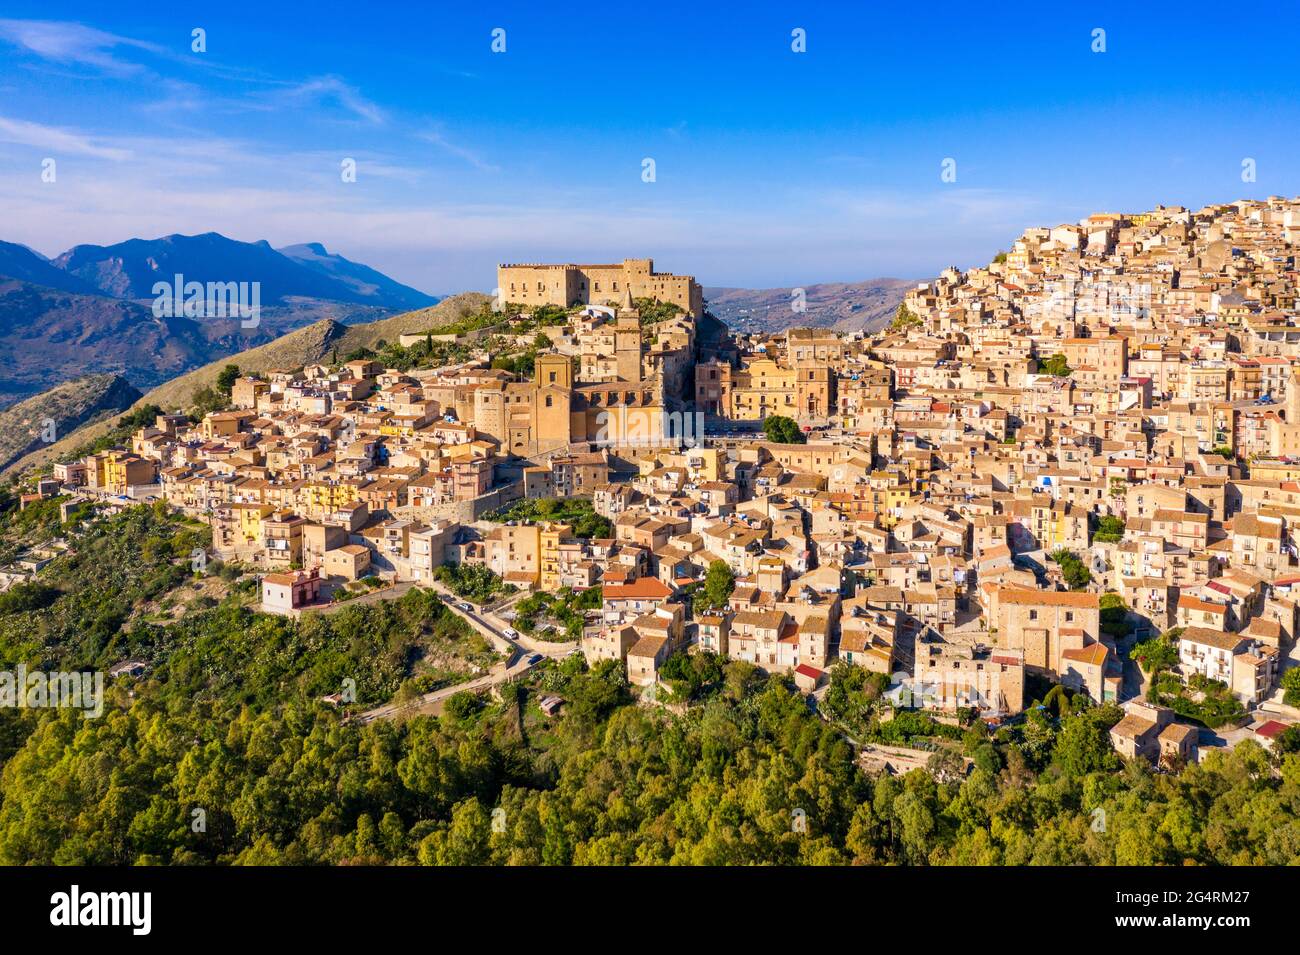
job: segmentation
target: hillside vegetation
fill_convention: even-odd
[[[89,376],[66,382],[0,412],[0,471],[26,454],[64,435],[70,434],[83,424],[107,418],[129,407],[141,397],[141,393],[121,376],[107,374]]]

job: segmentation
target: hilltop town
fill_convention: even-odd
[[[159,413],[114,446],[58,463],[25,500],[64,495],[112,509],[154,500],[211,525],[211,557],[257,569],[262,610],[296,617],[379,587],[435,587],[477,627],[510,650],[621,661],[630,683],[651,700],[679,658],[707,652],[790,675],[801,690],[819,700],[836,674],[855,667],[899,710],[921,708],[941,719],[1013,720],[1052,686],[1127,710],[1109,734],[1117,751],[1165,766],[1196,760],[1199,747],[1255,738],[1266,746],[1299,716],[1282,681],[1295,646],[1300,569],[1292,530],[1300,516],[1300,339],[1296,298],[1300,200],[1276,199],[1093,216],[1078,223],[1029,230],[985,268],[950,270],[910,291],[887,330],[849,335],[799,327],[774,335],[732,335],[712,319],[694,277],[659,273],[648,258],[607,265],[500,265],[495,301],[462,327],[415,332],[366,354],[248,377],[235,370],[206,414]]]

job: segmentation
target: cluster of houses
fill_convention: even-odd
[[[85,493],[129,494],[141,487],[212,524],[216,553],[263,567],[266,606],[286,613],[319,602],[331,583],[370,575],[425,582],[444,563],[481,564],[521,590],[602,587],[603,601],[581,637],[588,660],[620,659],[634,685],[653,686],[673,652],[706,650],[786,673],[814,692],[837,661],[888,676],[913,705],[949,712],[969,707],[994,720],[1022,712],[1036,676],[1131,710],[1113,732],[1120,750],[1152,758],[1193,756],[1196,736],[1169,711],[1140,701],[1146,678],[1128,657],[1133,642],[1160,634],[1177,643],[1177,678],[1219,683],[1251,713],[1283,727],[1292,716],[1276,689],[1300,625],[1295,527],[1300,518],[1300,326],[1296,323],[1300,201],[1276,199],[1092,216],[1077,224],[1029,230],[987,268],[946,272],[909,292],[892,326],[871,334],[794,327],[781,333],[702,337],[690,277],[674,292],[687,306],[659,326],[642,322],[625,277],[654,298],[653,267],[507,266],[506,280],[570,314],[526,379],[482,362],[404,373],[362,360],[237,380],[229,409],[200,420],[165,414],[122,447],[59,467],[55,480]],[[584,498],[613,528],[605,538],[579,536],[572,521],[485,521],[486,512],[518,498]],[[683,413],[701,417],[703,435],[654,425],[631,438],[617,424]],[[723,606],[704,600],[705,575],[721,561],[736,584]],[[761,425],[776,414],[794,420],[802,442],[767,441]]]

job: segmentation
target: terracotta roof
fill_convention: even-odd
[[[671,595],[673,590],[656,578],[650,577],[641,577],[624,584],[606,584],[603,589],[603,596],[606,601],[626,599],[662,599]]]
[[[1125,738],[1134,738],[1148,732],[1156,726],[1155,722],[1129,712],[1110,730],[1112,734]]]
[[[1090,665],[1099,666],[1104,664],[1109,654],[1108,648],[1100,642],[1095,642],[1087,646],[1077,649],[1070,649],[1062,651],[1062,657]]]

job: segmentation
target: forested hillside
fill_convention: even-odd
[[[241,568],[212,563],[196,574],[188,557],[207,529],[144,506],[98,520],[84,511],[62,526],[54,501],[0,516],[0,547],[63,535],[72,547],[39,577],[0,596],[0,667],[102,668],[127,658],[148,663],[144,676],[110,681],[104,716],[90,719],[73,710],[0,709],[0,864],[49,863],[800,864],[1287,864],[1300,859],[1300,745],[1284,734],[1273,757],[1250,741],[1169,775],[1120,761],[1106,734],[1120,713],[1055,690],[1021,722],[991,734],[979,723],[961,730],[909,712],[890,719],[860,670],[838,668],[822,719],[780,675],[763,679],[751,665],[700,655],[664,668],[677,702],[670,708],[636,702],[617,663],[588,670],[579,655],[552,664],[493,698],[453,695],[441,715],[362,725],[320,698],[354,679],[359,707],[458,681],[494,658],[490,649],[428,592],[416,589],[399,599],[289,621],[252,610],[252,584]],[[931,766],[897,778],[863,772],[848,738],[933,748]],[[545,718],[536,705],[544,693],[566,700],[560,716]]]

